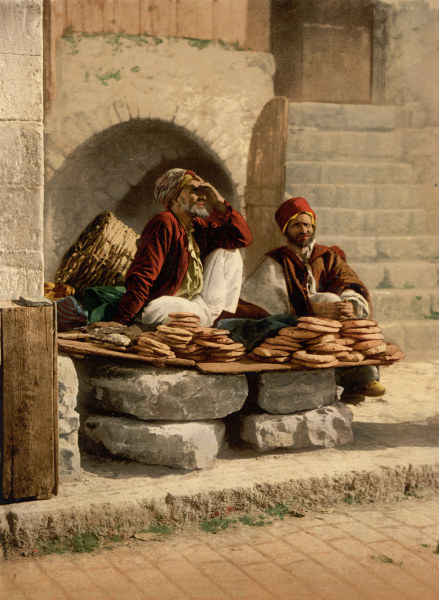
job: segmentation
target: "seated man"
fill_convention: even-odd
[[[157,180],[154,193],[156,199],[166,209],[154,216],[146,225],[140,237],[137,252],[127,273],[125,283],[126,291],[120,300],[117,312],[110,323],[129,324],[136,318],[144,323],[162,322],[171,312],[190,312],[199,315],[201,325],[210,326],[222,311],[234,312],[238,302],[242,280],[242,259],[238,249],[249,245],[253,239],[244,219],[219,193],[210,183],[204,181],[193,172],[178,167],[168,171]],[[213,219],[207,220],[211,210]]]
[[[303,197],[289,199],[282,203],[275,213],[275,219],[288,244],[268,252],[252,274],[243,285],[240,298],[246,303],[256,305],[264,310],[264,315],[288,313],[294,315],[324,317],[339,320],[368,318],[372,312],[369,291],[345,261],[344,253],[336,246],[330,248],[317,244],[315,239],[316,215]],[[339,382],[344,388],[344,399],[353,394],[365,396],[382,396],[385,392],[385,388],[378,380],[378,369],[373,366],[360,366],[351,368],[338,369]]]

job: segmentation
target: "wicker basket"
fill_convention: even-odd
[[[81,234],[75,244],[67,251],[62,260],[55,276],[55,282],[72,285],[75,289],[76,294],[80,294],[87,287],[102,285],[122,285],[126,272],[134,257],[137,247],[136,243],[139,237],[137,233],[119,220],[110,212],[102,212],[91,222]]]

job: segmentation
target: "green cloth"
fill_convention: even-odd
[[[125,293],[127,289],[123,286],[96,286],[85,288],[83,292],[82,303],[83,307],[88,311],[88,319],[89,323],[100,321],[112,321],[117,312],[120,299]]]

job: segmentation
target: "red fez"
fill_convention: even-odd
[[[291,198],[283,202],[276,211],[275,216],[276,221],[283,234],[289,222],[300,214],[305,213],[311,217],[312,223],[315,227],[316,218],[316,214],[310,207],[305,198],[299,197]]]

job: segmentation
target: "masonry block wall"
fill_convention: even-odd
[[[37,294],[42,292],[43,270],[43,88],[42,0],[0,0],[0,281],[0,299],[12,299],[22,294]]]

